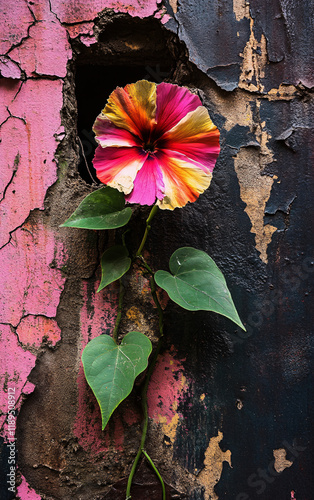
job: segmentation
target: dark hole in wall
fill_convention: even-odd
[[[97,116],[104,107],[111,92],[118,86],[124,86],[129,83],[133,83],[141,79],[145,79],[159,83],[164,80],[171,77],[175,64],[173,36],[155,20],[146,20],[132,19],[128,17],[100,26],[99,42],[88,48],[82,45],[78,46],[78,57],[76,63],[76,77],[75,81],[78,116],[77,126],[79,137],[81,141],[79,167],[78,165],[79,174],[86,182],[91,184],[96,177],[92,162],[96,145],[92,128],[93,124]],[[171,45],[173,50],[168,50]]]

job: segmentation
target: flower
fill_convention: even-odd
[[[142,80],[123,88],[117,87],[111,94],[105,107],[95,121],[93,128],[98,144],[93,162],[99,181],[117,189],[125,194],[126,201],[143,205],[151,205],[156,202],[161,209],[172,209],[185,206],[189,202],[194,202],[209,186],[216,160],[220,151],[218,130],[211,120],[206,109],[201,103],[199,97],[185,88],[167,83],[158,84]]]

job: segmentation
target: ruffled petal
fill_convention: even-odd
[[[189,202],[193,202],[209,187],[212,176],[211,171],[201,168],[201,165],[179,153],[167,150],[157,152],[156,156],[163,175],[164,187],[164,195],[163,199],[158,201],[157,203],[161,209],[168,209],[172,210],[177,207],[183,207]]]
[[[133,134],[137,135],[142,141],[146,141],[155,123],[156,105],[156,84],[145,80],[141,80],[133,84],[129,84],[124,88],[117,87],[111,94],[103,111],[107,118],[116,126],[127,130]]]
[[[188,89],[180,87],[179,86],[162,82],[157,87],[157,101],[156,118],[157,124],[155,133],[160,137],[164,132],[169,130],[175,126],[186,114],[194,110],[202,104],[199,97],[191,93]]]
[[[205,107],[199,106],[198,108],[190,112],[174,127],[163,135],[162,139],[158,145],[161,149],[167,149],[181,153],[187,157],[199,163],[203,169],[213,171],[220,150],[219,141],[220,134],[216,126],[213,124]]]
[[[96,119],[93,127],[93,131],[96,135],[95,139],[102,147],[113,146],[123,146],[127,147],[134,146],[140,146],[140,142],[137,136],[135,136],[127,130],[116,126],[101,112]]]
[[[143,205],[151,205],[155,203],[156,199],[162,199],[164,196],[164,185],[162,173],[157,160],[154,155],[147,156],[147,158],[143,166],[139,171],[134,181],[134,187],[131,193],[125,197],[126,201]]]
[[[133,188],[133,183],[138,171],[140,170],[148,155],[141,148],[135,147],[109,147],[103,148],[99,145],[96,149],[93,164],[96,170],[98,179],[103,183],[117,189],[125,194],[129,194]]]

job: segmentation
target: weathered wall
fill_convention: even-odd
[[[84,382],[79,354],[88,340],[112,328],[117,306],[116,286],[96,295],[99,278],[98,257],[107,244],[107,235],[58,227],[92,188],[80,161],[78,133],[90,161],[93,145],[90,120],[94,118],[115,86],[144,77],[160,81],[164,78],[197,89],[221,133],[222,150],[210,189],[193,205],[156,216],[148,246],[151,266],[165,268],[173,249],[189,244],[207,251],[223,270],[247,330],[245,335],[226,320],[209,313],[183,313],[165,300],[166,342],[149,388],[150,433],[147,446],[169,486],[169,497],[193,500],[223,499],[310,500],[313,495],[313,307],[311,299],[314,269],[313,226],[312,118],[311,63],[313,4],[310,0],[232,0],[165,0],[164,5],[154,0],[94,0],[74,2],[19,0],[13,4],[2,0],[0,64],[1,232],[1,311],[1,400],[1,499],[123,498],[126,477],[139,442],[140,414],[137,385],[131,397],[116,411],[106,431],[101,433],[100,415],[94,399]],[[137,273],[133,278],[138,295],[133,296],[127,288],[124,330],[131,325],[154,337],[155,314],[146,319],[149,304],[146,279]],[[154,477],[144,465],[137,474],[134,499],[160,499]],[[16,496],[7,491],[10,460],[18,458]],[[14,397],[17,419],[7,420],[9,394]]]

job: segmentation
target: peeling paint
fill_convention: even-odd
[[[43,316],[38,316],[31,315],[23,317],[16,330],[17,335],[20,342],[23,346],[37,350],[41,347],[42,343],[44,342],[51,346],[55,346],[57,342],[61,340],[61,331],[54,319]]]
[[[233,10],[235,14],[236,20],[239,21],[245,18],[250,19],[249,2],[248,0],[233,0]]]
[[[254,131],[257,143],[260,148],[255,148],[241,147],[240,150],[234,158],[234,164],[240,186],[240,194],[242,201],[246,203],[245,210],[249,217],[252,225],[251,232],[255,234],[256,249],[260,252],[260,257],[263,262],[267,263],[267,248],[271,240],[273,234],[277,228],[269,224],[264,226],[265,207],[270,195],[274,180],[271,176],[262,175],[264,168],[273,161],[273,153],[268,144],[270,136],[266,128],[266,122],[260,122],[256,124],[251,123],[251,127]],[[257,109],[260,108],[258,103]]]
[[[278,474],[282,472],[287,468],[291,467],[294,463],[291,461],[286,459],[286,450],[283,448],[278,448],[280,449],[273,450],[274,459],[275,459],[274,464],[274,468]]]
[[[277,228],[268,224],[264,226],[264,216],[266,204],[269,198],[273,182],[273,178],[261,175],[260,156],[259,151],[251,151],[245,148],[241,148],[240,152],[234,158],[234,163],[240,186],[240,194],[241,198],[246,204],[245,210],[251,220],[252,226],[251,232],[255,234],[256,249],[260,252],[260,257],[263,262],[267,263],[267,247],[271,240],[273,234]]]
[[[213,489],[220,479],[222,472],[223,462],[227,462],[231,468],[231,451],[229,450],[223,452],[220,447],[219,444],[223,438],[222,432],[218,430],[218,436],[210,438],[209,444],[205,452],[204,469],[198,474],[198,482],[204,486],[205,490],[205,500],[218,500],[218,497]]]
[[[158,360],[154,371],[152,375],[148,390],[148,411],[149,417],[160,423],[162,427],[163,432],[170,440],[173,443],[175,439],[177,427],[180,419],[180,414],[177,412],[179,399],[183,397],[187,389],[187,381],[185,376],[183,367],[179,361],[174,358],[171,352],[165,352]]]
[[[252,18],[250,20],[250,36],[243,51],[240,55],[243,59],[241,67],[241,73],[238,87],[251,92],[264,92],[264,85],[260,82],[265,76],[265,67],[268,61],[267,54],[266,38],[263,33],[261,36],[260,42],[255,38],[254,29],[254,22]]]
[[[169,3],[172,9],[174,14],[176,14],[178,10],[178,0],[169,0]]]
[[[141,17],[142,18],[154,15],[154,14],[158,9],[158,0],[90,0],[89,1],[79,0],[75,3],[75,8],[73,8],[71,4],[65,3],[61,0],[51,0],[52,11],[56,14],[61,23],[66,23],[68,24],[81,22],[92,21],[104,8],[112,9],[116,12],[128,13],[131,16]]]

